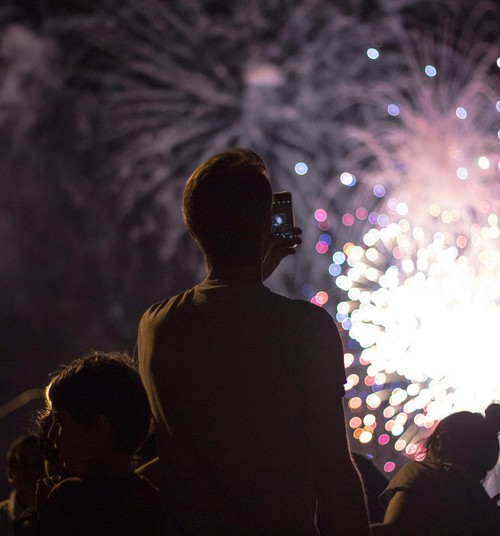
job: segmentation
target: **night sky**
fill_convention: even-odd
[[[204,0],[186,3],[157,1],[8,1],[0,9],[0,290],[4,300],[0,315],[0,452],[3,456],[12,439],[27,429],[42,400],[8,403],[27,390],[44,388],[51,371],[91,349],[134,351],[136,327],[141,314],[150,304],[196,283],[204,274],[203,259],[185,231],[180,210],[183,184],[191,171],[209,155],[231,146],[247,146],[264,156],[275,191],[285,189],[294,192],[296,221],[303,229],[304,245],[269,281],[271,289],[324,306],[338,320],[353,365],[348,408],[355,447],[375,457],[380,467],[402,464],[395,437],[381,440],[380,430],[392,417],[408,447],[415,429],[394,415],[418,415],[418,405],[403,411],[403,404],[431,381],[434,366],[398,373],[387,368],[370,373],[361,353],[363,333],[355,338],[355,317],[336,305],[358,300],[345,297],[351,287],[346,270],[360,260],[347,245],[369,247],[364,237],[371,227],[379,231],[396,222],[400,230],[429,242],[428,263],[437,267],[436,232],[449,251],[455,251],[452,266],[470,266],[468,283],[457,279],[459,286],[481,289],[487,280],[489,296],[479,303],[485,317],[466,314],[466,325],[476,332],[475,345],[461,344],[471,351],[488,347],[495,357],[484,358],[483,374],[498,378],[500,340],[492,335],[500,304],[500,261],[498,253],[500,92],[499,69],[500,8],[496,2],[388,0],[333,2],[325,0],[251,0],[243,4]],[[413,246],[394,235],[395,247],[372,245],[384,258],[376,263],[379,274],[365,288],[385,287],[379,273],[390,277],[394,265],[410,279]],[[447,383],[447,403],[432,394],[444,413],[463,406],[479,412],[492,400],[477,399],[455,378]],[[370,410],[369,397],[387,391],[379,412]],[[500,398],[499,387],[484,380],[486,396]],[[439,378],[450,378],[450,366],[443,360]],[[360,422],[369,412],[379,427]],[[5,497],[9,488],[2,474],[0,490]],[[433,269],[418,268],[430,280]],[[392,416],[382,415],[384,408],[395,408]]]

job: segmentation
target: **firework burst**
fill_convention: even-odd
[[[491,45],[442,42],[415,36],[413,40],[402,38],[398,55],[393,49],[388,55],[397,66],[406,61],[405,76],[375,84],[368,95],[360,95],[360,103],[372,121],[366,129],[348,127],[353,149],[344,162],[345,172],[339,177],[346,186],[354,186],[358,178],[364,185],[354,189],[349,209],[340,214],[338,235],[332,238],[323,226],[328,211],[317,211],[316,218],[321,234],[317,247],[319,253],[333,252],[330,270],[341,298],[335,314],[348,336],[347,368],[349,372],[347,394],[353,438],[372,453],[374,443],[412,454],[426,430],[451,412],[461,410],[482,411],[493,400],[500,398],[500,366],[498,324],[500,320],[499,187],[499,78]],[[329,294],[306,289],[307,297],[324,306]],[[396,467],[387,448],[381,459],[389,471]],[[375,62],[384,60],[384,48],[368,50]],[[466,27],[462,35],[471,38],[470,27]],[[472,13],[470,25],[480,20]]]
[[[493,38],[480,16],[493,5],[481,3],[457,44],[452,24],[443,39],[406,31],[399,5],[419,7],[422,2],[382,0],[386,12],[371,20],[322,0],[264,2],[252,0],[239,7],[200,0],[172,3],[148,0],[139,4],[128,0],[105,17],[75,21],[64,28],[87,38],[91,57],[74,77],[97,96],[94,112],[97,126],[91,142],[104,156],[100,172],[128,208],[143,204],[147,213],[152,203],[167,210],[163,248],[165,262],[174,259],[184,234],[179,211],[181,190],[188,173],[207,156],[233,145],[249,146],[262,155],[270,167],[274,188],[293,191],[298,223],[304,227],[304,248],[294,263],[273,276],[272,287],[293,296],[298,286],[309,300],[328,308],[338,301],[334,314],[347,336],[348,407],[355,446],[389,446],[378,459],[390,458],[395,449],[411,451],[415,433],[457,408],[483,409],[491,398],[498,398],[498,389],[489,378],[498,377],[498,341],[491,326],[498,321],[499,278],[498,116],[498,73],[493,71]],[[475,376],[470,370],[471,353],[480,365]],[[306,249],[312,239],[321,258]]]
[[[96,99],[89,99],[91,110],[83,111],[95,117],[96,129],[89,138],[92,151],[102,154],[101,175],[129,205],[152,199],[167,209],[166,236],[162,247],[166,262],[179,250],[179,241],[185,237],[178,208],[183,185],[189,173],[206,157],[232,146],[247,146],[261,154],[268,165],[275,190],[286,189],[297,194],[296,215],[300,225],[309,220],[314,204],[324,185],[324,177],[331,173],[342,150],[337,135],[350,90],[349,81],[362,75],[365,63],[348,61],[352,50],[346,43],[356,43],[355,35],[363,33],[363,24],[331,3],[317,0],[267,2],[256,0],[239,5],[224,6],[201,0],[172,3],[155,0],[140,2],[126,1],[105,16],[72,20],[58,31],[80,35],[89,44],[89,55],[73,76],[76,83],[91,90]],[[302,269],[285,268],[274,286],[292,294]]]

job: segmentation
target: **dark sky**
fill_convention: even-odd
[[[144,308],[155,301],[194,283],[202,272],[201,258],[183,229],[179,209],[179,190],[193,161],[200,158],[217,128],[179,144],[163,154],[132,157],[135,149],[142,151],[148,143],[131,143],[125,138],[102,142],[117,123],[103,121],[104,99],[115,82],[107,73],[127,73],[131,59],[119,56],[116,42],[109,48],[95,46],[99,19],[113,18],[117,6],[124,2],[86,0],[52,1],[9,0],[0,7],[1,54],[0,63],[0,141],[2,145],[0,189],[0,291],[5,300],[0,316],[0,404],[6,403],[24,391],[45,386],[50,371],[93,348],[134,352],[136,325]],[[470,7],[478,2],[408,2],[406,8],[397,10],[395,0],[347,1],[343,13],[374,31],[384,27],[396,11],[405,25],[432,30],[441,13],[454,13],[459,29]],[[9,443],[24,430],[41,402],[31,402],[0,420],[0,455],[5,452]],[[222,56],[236,97],[245,90],[240,59],[253,52],[251,25],[247,42],[231,36],[240,48],[230,48]],[[272,42],[277,32],[269,21],[278,14],[298,4],[290,0],[262,1],[268,10],[261,20],[252,21],[274,54]],[[203,1],[208,20],[225,20],[231,34],[232,3]],[[177,62],[193,61],[190,48],[218,60],[216,48],[212,51],[193,35],[192,41],[175,50]],[[285,156],[298,151],[291,140],[281,144],[277,155],[267,138],[261,148],[278,171]],[[364,75],[370,83],[370,72],[354,73],[348,56],[350,48],[362,48],[366,44],[354,41],[339,48],[347,51],[342,69],[357,85]],[[215,113],[209,117],[217,125],[235,124],[242,110],[228,106],[226,115]],[[297,56],[321,36],[321,19],[304,35],[304,45],[292,50]],[[148,73],[130,80],[131,87],[160,84]],[[498,19],[490,13],[490,29],[483,37],[490,42],[499,35]],[[307,112],[308,100],[286,88],[280,98],[294,98]],[[204,102],[187,101],[193,117],[204,112]],[[280,143],[281,127],[270,124],[271,143]],[[281,283],[295,292],[293,274],[285,274]],[[0,474],[0,495],[7,495],[8,485]],[[212,65],[200,59],[199,72],[210,71]],[[120,167],[115,164],[124,158],[132,164]],[[14,90],[6,85],[13,80],[20,83]],[[156,169],[164,169],[164,176],[156,177]],[[355,27],[349,34],[361,38]],[[339,148],[333,160],[343,157]],[[335,163],[323,166],[329,173]]]

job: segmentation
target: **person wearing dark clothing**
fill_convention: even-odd
[[[481,484],[487,473],[497,463],[499,453],[498,432],[500,428],[497,416],[500,406],[494,404],[488,408],[485,419],[481,414],[464,411],[449,415],[440,422],[425,444],[425,459],[421,461],[412,461],[403,466],[390,482],[380,499],[386,510],[383,524],[372,525],[372,535],[381,535],[404,534],[410,536],[498,536],[500,524],[500,510],[493,499],[489,497]]]
[[[161,532],[161,502],[158,490],[133,470],[130,459],[148,433],[151,415],[148,400],[139,376],[129,356],[118,353],[103,353],[94,351],[63,368],[53,377],[46,390],[46,409],[41,419],[45,428],[49,418],[51,423],[46,440],[53,443],[62,462],[65,478],[54,475],[39,482],[37,493],[36,520],[32,515],[20,520],[19,534],[34,534],[38,536],[159,536]]]
[[[161,487],[169,525],[184,535],[317,535],[316,512],[318,503],[327,533],[360,536],[369,534],[365,502],[359,476],[350,458],[342,402],[345,378],[342,343],[334,322],[326,311],[310,303],[277,295],[263,285],[263,272],[267,275],[283,257],[295,251],[278,240],[271,245],[271,189],[262,160],[249,150],[237,149],[211,157],[192,174],[185,187],[183,211],[189,230],[204,253],[209,276],[193,288],[155,304],[143,315],[138,332],[139,368],[152,408],[158,442]]]
[[[133,474],[118,476],[99,471],[96,471],[85,477],[69,477],[54,485],[40,515],[38,534],[54,536],[88,536],[92,535],[113,536],[135,536],[160,534],[158,520],[160,516],[161,506],[157,490],[145,479]]]

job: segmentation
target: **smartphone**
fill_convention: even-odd
[[[285,191],[273,193],[272,214],[272,226],[271,233],[273,238],[282,238],[285,240],[285,244],[290,244],[294,243],[294,218],[292,200],[292,196],[290,192]]]

